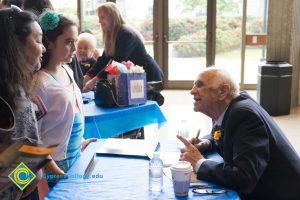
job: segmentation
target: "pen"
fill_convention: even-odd
[[[197,140],[199,138],[201,129],[199,129],[197,133],[196,138]]]
[[[200,135],[201,129],[199,129],[195,138],[195,140],[193,140],[192,144],[194,145],[197,141],[198,140]]]

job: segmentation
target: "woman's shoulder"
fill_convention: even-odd
[[[50,74],[49,74],[43,70],[41,70],[34,74],[33,81],[33,94],[37,94],[42,96],[44,95],[49,97],[51,94],[55,93],[56,90],[60,88],[56,81],[56,80],[53,79]]]
[[[33,77],[33,81],[35,86],[43,86],[47,85],[48,81],[50,80],[48,76],[47,72],[44,71],[44,70],[40,70],[36,72]]]
[[[137,36],[139,35],[137,30],[136,30],[132,27],[128,25],[122,25],[120,29],[119,30],[118,35],[123,36]]]
[[[134,41],[139,43],[143,43],[144,40],[142,35],[135,29],[134,28],[127,25],[123,25],[120,29],[117,36],[117,40],[122,41]]]

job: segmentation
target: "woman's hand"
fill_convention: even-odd
[[[89,80],[93,79],[89,77],[90,76],[84,75],[83,84],[84,86]]]
[[[93,79],[89,80],[85,83],[83,88],[83,92],[87,92],[91,91],[94,87],[96,83],[96,82],[98,79],[96,75]]]
[[[84,140],[82,141],[81,150],[82,153],[86,148],[90,142],[98,141],[97,140],[97,138],[90,138],[86,140]]]

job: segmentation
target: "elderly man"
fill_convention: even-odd
[[[211,67],[199,74],[197,79],[194,83],[191,93],[194,97],[194,110],[202,113],[210,117],[214,122],[214,127],[210,135],[201,140],[194,138],[190,141],[180,136],[176,136],[185,144],[185,149],[181,155],[181,160],[189,161],[197,174],[198,179],[209,181],[232,188],[238,191],[242,199],[300,199],[300,158],[280,129],[264,109],[245,92],[238,93],[238,88],[227,72],[221,69]],[[222,164],[205,158],[202,153],[211,150],[216,150],[224,160]]]

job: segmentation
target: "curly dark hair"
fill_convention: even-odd
[[[11,106],[14,110],[16,107],[16,97],[20,95],[20,88],[23,88],[26,94],[29,95],[32,77],[32,73],[31,68],[28,62],[24,53],[25,51],[25,47],[26,39],[30,34],[32,30],[30,25],[37,20],[36,16],[33,13],[21,11],[15,8],[8,8],[0,10],[0,72],[0,96],[6,100]]]

